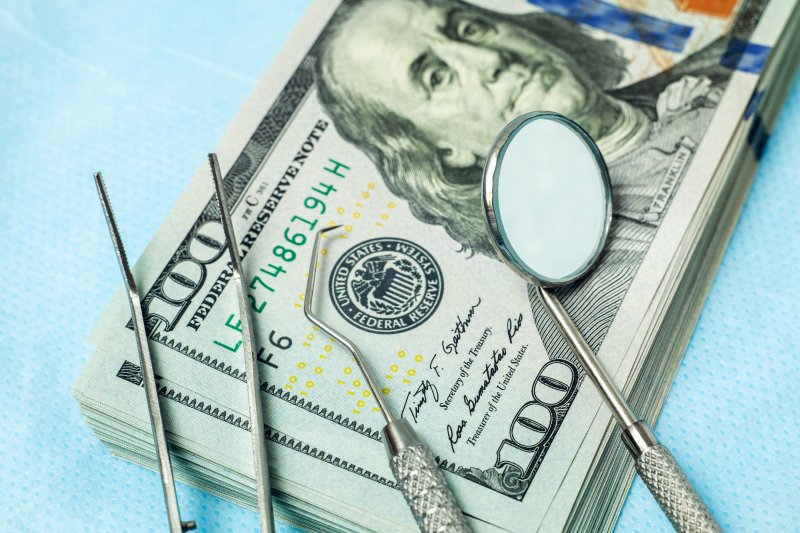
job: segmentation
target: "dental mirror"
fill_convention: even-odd
[[[511,122],[499,135],[486,166],[484,180],[484,201],[489,227],[500,252],[508,264],[527,280],[538,286],[549,287],[564,285],[576,280],[590,270],[604,246],[611,217],[611,191],[607,168],[594,142],[579,126],[565,117],[549,113],[534,113],[522,116]]]
[[[549,111],[524,114],[510,122],[497,137],[485,165],[482,184],[485,221],[497,254],[518,274],[534,286],[539,298],[590,379],[597,387],[622,429],[621,437],[636,461],[636,469],[678,532],[720,532],[719,527],[667,448],[661,445],[644,422],[636,418],[600,361],[591,349],[566,311],[550,288],[567,285],[588,274],[597,263],[607,239],[612,212],[611,186],[607,167],[594,141],[578,124],[563,116]]]

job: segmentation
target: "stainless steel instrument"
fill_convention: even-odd
[[[381,390],[374,381],[366,366],[363,355],[351,341],[325,323],[313,313],[313,298],[320,243],[324,233],[335,230],[340,226],[321,229],[317,232],[309,268],[304,305],[304,313],[308,319],[348,349],[355,359],[386,422],[382,432],[383,441],[393,473],[419,527],[424,533],[445,532],[470,532],[469,527],[430,450],[422,443],[406,420],[394,417],[382,397]]]
[[[148,411],[154,438],[157,457],[167,511],[168,521],[171,533],[179,533],[196,529],[196,523],[192,521],[181,521],[171,463],[159,401],[155,376],[140,299],[135,281],[129,266],[122,240],[114,216],[101,172],[95,172],[94,178],[112,241],[122,274],[130,306],[143,379]]]
[[[242,340],[247,384],[251,435],[255,472],[255,479],[258,502],[260,531],[268,533],[274,533],[274,521],[264,422],[257,357],[253,349],[255,343],[247,296],[243,285],[242,264],[225,195],[220,167],[216,154],[212,153],[208,156],[223,227],[237,291],[240,313]]]
[[[591,137],[574,122],[556,113],[542,112],[522,115],[508,124],[498,136],[485,165],[483,177],[483,200],[486,223],[497,254],[520,276],[535,287],[536,294],[591,380],[599,390],[622,429],[622,439],[635,460],[636,469],[677,531],[682,532],[719,532],[720,528],[667,448],[660,444],[643,420],[637,419],[601,363],[551,289],[569,284],[583,277],[593,268],[605,246],[611,219],[611,186],[605,162]]]

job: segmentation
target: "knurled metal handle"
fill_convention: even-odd
[[[678,533],[699,532],[721,532],[720,528],[668,449],[659,443],[645,449],[635,462],[637,471],[664,512]]]
[[[391,460],[391,465],[394,475],[420,529],[423,533],[466,532],[471,531],[443,475],[439,469],[433,456],[423,444],[417,444],[400,450]]]

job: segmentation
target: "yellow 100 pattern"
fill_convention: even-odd
[[[317,326],[311,326],[301,345],[302,353],[297,354],[296,366],[283,387],[306,397],[310,396],[319,380],[335,380],[342,392],[352,398],[352,414],[359,414],[365,409],[380,412],[374,401],[370,401],[371,392],[359,370],[353,357],[339,353],[331,356],[335,339],[325,336]],[[404,350],[398,350],[381,369],[386,381],[380,392],[385,396],[407,390],[413,385],[413,380],[425,358],[422,354],[411,354]],[[384,358],[379,354],[371,354],[377,358]]]

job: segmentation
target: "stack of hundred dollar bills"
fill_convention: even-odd
[[[640,416],[655,423],[797,64],[800,12],[792,0],[561,1],[319,0],[310,8],[217,147],[244,265],[256,335],[271,473],[279,518],[308,530],[400,531],[416,527],[387,463],[380,436],[383,420],[366,383],[347,351],[304,319],[302,307],[313,232],[328,225],[344,225],[323,242],[317,313],[361,347],[391,409],[408,420],[433,451],[475,531],[604,531],[612,529],[635,472],[608,409],[528,287],[494,256],[483,221],[479,187],[484,160],[496,134],[514,116],[539,109],[560,112],[576,120],[596,139],[610,170],[615,210],[607,250],[593,275],[557,294]],[[177,479],[251,509],[256,505],[246,389],[237,300],[209,170],[203,165],[136,265]],[[154,469],[155,457],[128,303],[120,289],[89,337],[95,351],[74,388],[91,429],[120,457]]]

